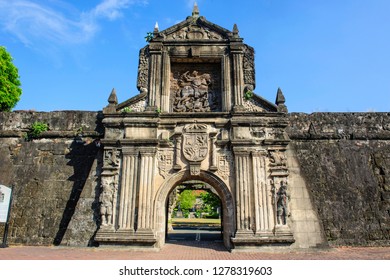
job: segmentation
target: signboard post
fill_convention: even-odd
[[[8,231],[9,219],[12,201],[12,188],[1,185],[0,186],[0,223],[5,223],[5,227],[4,232],[2,245],[1,243],[0,248],[6,248],[7,246],[7,239]]]

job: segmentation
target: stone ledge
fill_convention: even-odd
[[[242,249],[261,246],[290,246],[293,242],[294,244],[295,240],[292,235],[290,236],[284,236],[262,237],[239,237],[231,238],[231,239],[234,249]]]
[[[156,242],[156,237],[152,233],[148,234],[139,234],[135,232],[126,231],[120,232],[122,231],[106,230],[101,230],[96,234],[95,241],[96,241],[103,245],[116,244],[140,246],[149,246],[153,247]]]
[[[73,138],[78,137],[76,136],[74,131],[45,131],[40,134],[36,139],[45,138]],[[28,130],[2,130],[4,131],[0,131],[0,138],[15,137],[20,137],[20,138],[24,137],[24,135],[28,133]],[[95,131],[87,131],[83,132],[82,137],[102,137],[103,135]]]

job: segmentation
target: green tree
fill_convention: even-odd
[[[206,205],[212,207],[210,208],[215,208],[220,206],[221,202],[218,196],[211,192],[204,192],[206,193],[202,193],[200,196],[205,206]]]
[[[13,60],[11,56],[7,51],[5,47],[0,46],[0,111],[10,111],[16,104],[19,101],[22,91],[20,87],[21,84],[19,79],[18,70],[13,64]]]
[[[179,196],[177,204],[178,206],[180,202],[180,205],[181,209],[186,210],[192,209],[193,208],[196,201],[196,197],[192,190],[184,190]]]

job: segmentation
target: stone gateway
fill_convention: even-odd
[[[233,249],[272,245],[289,246],[296,241],[290,211],[294,212],[294,207],[288,207],[290,195],[295,187],[289,178],[288,147],[290,140],[286,132],[288,122],[284,96],[279,88],[275,105],[252,92],[255,88],[254,49],[243,42],[236,24],[231,31],[210,22],[200,15],[196,4],[191,17],[161,32],[156,27],[149,44],[140,51],[138,83],[140,94],[118,105],[115,89],[111,93],[108,106],[103,109],[105,134],[101,142],[104,146],[104,161],[101,176],[101,190],[100,201],[101,225],[94,239],[101,244],[112,244],[160,248],[165,243],[167,214],[167,202],[170,192],[181,183],[191,180],[197,180],[206,183],[216,190],[222,202],[223,230],[223,240],[226,248]],[[313,246],[322,242],[318,221],[317,230],[313,230]],[[308,203],[307,211],[313,211]]]
[[[254,49],[245,44],[236,25],[229,30],[210,22],[200,15],[195,5],[192,15],[185,20],[163,31],[155,29],[148,44],[139,51],[137,95],[119,104],[114,89],[109,96],[108,105],[100,112],[65,111],[45,112],[24,111],[0,112],[0,185],[13,186],[13,201],[9,218],[8,244],[13,245],[122,246],[160,249],[170,237],[168,219],[174,211],[173,206],[179,188],[189,189],[199,185],[219,197],[223,243],[228,250],[250,250],[284,248],[290,249],[323,246],[390,246],[390,113],[288,113],[283,92],[278,88],[274,104],[256,94]],[[27,135],[35,122],[47,124],[49,129],[32,138]],[[0,205],[7,199],[3,187],[0,191]],[[0,221],[0,233],[5,232],[5,224]]]

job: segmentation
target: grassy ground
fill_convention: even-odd
[[[170,220],[174,223],[192,223],[209,224],[220,224],[221,222],[221,220],[219,219],[211,219],[193,218],[173,218]]]
[[[209,219],[193,218],[187,219],[189,218],[173,218],[169,221],[172,225],[173,226],[191,226],[195,227],[200,226],[216,227],[220,227],[221,225],[221,220],[219,219]]]

